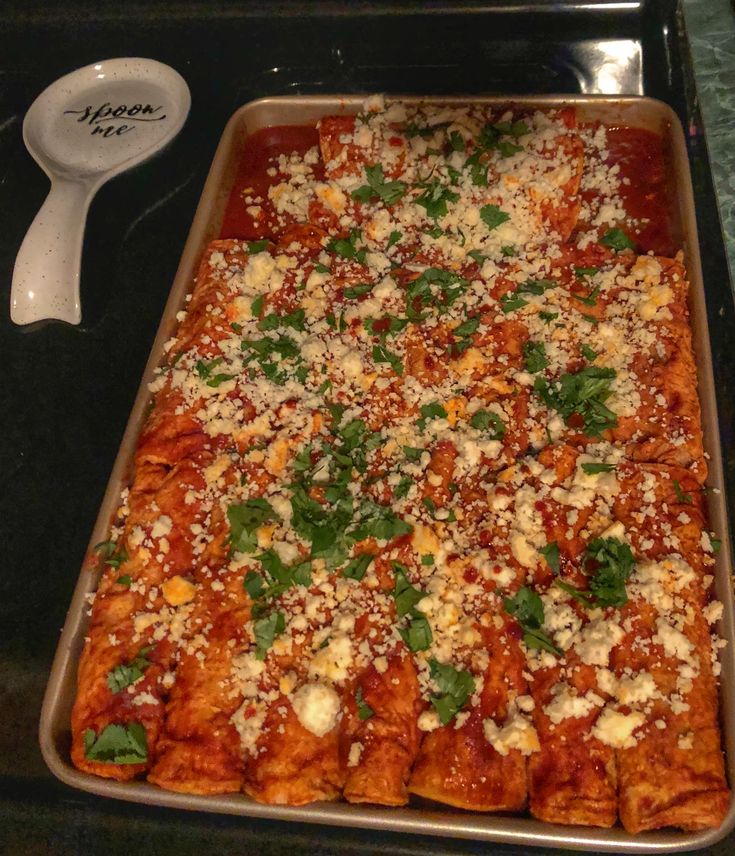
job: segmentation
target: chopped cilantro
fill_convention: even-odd
[[[243,328],[241,324],[235,322],[231,322],[230,324],[230,328],[239,336],[242,332]]]
[[[361,283],[344,289],[343,294],[345,298],[351,299],[366,295],[373,289],[374,285],[373,283]]]
[[[382,165],[376,164],[365,168],[367,184],[360,187],[352,193],[352,197],[365,203],[378,198],[387,206],[393,205],[405,195],[408,186],[403,182],[396,180],[386,182]]]
[[[530,294],[538,296],[543,294],[548,290],[557,287],[559,283],[555,280],[543,279],[538,280],[528,280],[518,286],[515,293],[518,294]]]
[[[104,562],[104,564],[115,569],[119,569],[121,565],[130,558],[124,546],[118,547],[116,541],[108,540],[95,545],[94,550],[99,553]]]
[[[431,554],[423,554],[421,557],[421,564],[425,566],[433,566],[435,562],[434,556]]]
[[[143,725],[133,721],[124,725],[116,724],[109,724],[97,736],[93,729],[87,729],[84,734],[84,741],[85,757],[89,760],[106,763],[123,764],[137,764],[144,763],[147,759],[148,752],[146,731]]]
[[[587,590],[580,590],[561,580],[556,581],[557,585],[588,608],[607,607],[623,607],[627,602],[628,598],[625,585],[634,567],[635,559],[628,545],[616,538],[596,538],[586,546],[584,561],[585,573],[591,571]]]
[[[409,320],[420,321],[425,317],[421,313],[426,309],[432,306],[442,311],[451,306],[467,289],[470,283],[453,272],[435,268],[428,268],[409,283],[406,289],[406,314]]]
[[[517,297],[515,292],[509,292],[501,296],[500,301],[500,307],[503,313],[507,314],[528,305],[528,301],[521,297]]]
[[[559,316],[559,312],[540,311],[539,316],[545,323],[549,323],[551,321],[555,319]]]
[[[400,358],[395,354],[391,352],[381,345],[374,345],[372,352],[373,360],[377,363],[388,363],[396,374],[401,375],[403,374],[403,365]]]
[[[403,446],[402,449],[407,459],[412,462],[418,462],[420,459],[425,449],[413,447],[407,446]]]
[[[722,546],[722,540],[714,537],[710,537],[710,542],[712,549],[713,554],[717,555],[720,551]]]
[[[260,320],[257,325],[258,329],[262,331],[274,330],[280,327],[290,327],[298,331],[304,331],[305,313],[304,309],[299,309],[281,316],[273,313],[267,315]]]
[[[409,476],[403,476],[394,489],[394,495],[396,499],[404,498],[408,493],[414,481]]]
[[[438,225],[431,228],[432,229],[426,229],[424,233],[433,238],[437,239],[444,234],[443,230]]]
[[[407,578],[407,568],[396,561],[392,562],[395,573],[395,585],[392,593],[395,603],[396,612],[399,617],[407,615],[416,605],[419,601],[425,597],[425,592],[415,588],[409,582]]]
[[[598,283],[587,296],[583,296],[572,293],[571,297],[587,306],[594,307],[597,303],[596,299],[600,290],[600,286]]]
[[[692,504],[692,498],[691,494],[683,492],[680,484],[678,480],[674,479],[673,484],[676,496],[678,502],[686,504]]]
[[[388,242],[386,248],[387,249],[396,244],[400,241],[402,237],[402,232],[394,230],[390,233]]]
[[[619,228],[612,228],[600,238],[600,243],[613,249],[618,252],[627,249],[633,249],[635,244],[623,230]]]
[[[448,211],[447,202],[456,202],[460,196],[445,185],[442,185],[438,178],[432,181],[423,183],[421,186],[425,187],[424,193],[415,200],[415,203],[425,208],[428,217],[436,220],[447,215]]]
[[[549,363],[546,355],[544,342],[537,342],[529,340],[524,343],[523,352],[526,370],[531,373],[537,373],[548,367]]]
[[[350,537],[357,541],[372,537],[378,540],[390,541],[394,538],[411,533],[414,528],[395,514],[389,506],[383,506],[370,502],[366,502],[361,510],[362,518],[356,528],[350,532]]]
[[[461,134],[457,131],[452,131],[449,136],[449,140],[451,147],[453,151],[465,151],[465,143],[463,138]]]
[[[432,632],[428,621],[424,615],[419,612],[419,610],[414,609],[408,619],[407,627],[403,628],[399,628],[399,632],[404,642],[412,652],[416,652],[426,650],[430,647],[432,640]]]
[[[497,206],[492,204],[488,204],[481,207],[480,212],[480,216],[484,223],[488,226],[489,230],[493,230],[510,219],[510,215],[503,211]]]
[[[617,417],[604,403],[612,393],[610,385],[617,372],[613,369],[594,366],[589,366],[577,372],[564,374],[556,381],[551,383],[541,376],[536,379],[534,389],[541,399],[551,408],[559,412],[572,427],[583,427],[585,433],[590,436],[598,436],[605,430],[617,426]],[[574,415],[582,424],[576,425]]]
[[[132,583],[132,579],[129,575],[125,574],[126,575],[121,575],[117,577],[116,582],[117,583],[126,587],[130,587]]]
[[[486,164],[482,163],[480,159],[483,153],[481,150],[478,150],[465,161],[464,169],[469,168],[471,181],[474,186],[484,187],[488,187],[488,168]]]
[[[355,694],[355,698],[359,719],[363,721],[371,718],[374,714],[374,710],[364,701],[362,688],[358,687]]]
[[[587,462],[581,464],[581,468],[585,473],[590,475],[614,471],[615,468],[613,464],[605,463],[599,463]]]
[[[547,563],[554,574],[558,574],[560,570],[560,553],[557,541],[553,541],[548,543],[545,547],[539,549],[539,553],[544,557]]]
[[[428,496],[422,497],[422,503],[429,511],[433,515],[436,510],[436,506],[432,498]]]
[[[251,312],[254,317],[258,317],[261,315],[263,306],[264,299],[264,295],[260,295],[252,301],[251,306]]]
[[[479,265],[481,265],[489,258],[477,250],[473,250],[468,252],[468,256],[472,258]]]
[[[574,270],[577,277],[582,277],[595,275],[600,270],[596,267],[575,267]]]
[[[501,246],[501,252],[503,256],[508,257],[513,257],[517,255],[516,249],[512,246],[508,245]]]
[[[475,428],[482,431],[488,431],[490,439],[495,440],[500,440],[504,435],[506,431],[506,427],[502,419],[497,413],[487,410],[479,410],[474,413],[470,419],[470,425]]]
[[[282,612],[278,611],[274,611],[266,616],[255,621],[254,624],[254,634],[256,646],[255,658],[259,660],[264,660],[276,637],[280,635],[285,629],[285,618]]]
[[[432,657],[429,661],[431,678],[438,688],[440,694],[433,694],[430,699],[442,725],[447,725],[463,707],[469,698],[475,691],[475,683],[473,677],[468,671],[455,669],[451,664],[442,664]]]
[[[365,553],[351,560],[347,565],[342,572],[342,576],[351,579],[359,581],[362,580],[369,566],[375,557],[371,554]]]
[[[141,648],[135,658],[127,664],[123,663],[116,666],[107,674],[107,684],[113,694],[117,694],[123,689],[133,684],[143,677],[145,671],[151,664],[146,655],[151,651],[153,646],[146,646]]]
[[[549,636],[542,628],[544,620],[544,614],[543,603],[539,595],[531,589],[524,586],[511,598],[504,598],[503,603],[506,612],[517,619],[523,631],[523,642],[528,648],[547,651],[558,656],[562,656],[562,651],[554,644]]]
[[[583,344],[580,349],[582,354],[588,361],[592,362],[598,357],[597,353],[589,345]]]
[[[321,273],[330,274],[330,268],[325,265],[321,263],[316,263],[314,266],[314,271]]]
[[[247,242],[248,252],[251,254],[257,254],[263,252],[267,250],[269,246],[269,240],[260,240],[258,241],[253,241]]]
[[[434,402],[429,404],[421,406],[420,411],[421,417],[417,423],[419,430],[423,432],[428,421],[435,418],[447,418],[447,412],[443,406],[438,402]]]
[[[367,249],[357,249],[357,242],[362,239],[362,233],[360,229],[352,229],[347,238],[334,239],[329,242],[326,247],[327,251],[334,253],[348,260],[354,260],[361,264],[365,264]]]
[[[253,498],[239,504],[231,504],[226,510],[231,532],[228,540],[233,552],[251,553],[257,548],[256,529],[266,522],[280,519],[267,500],[260,498]]]

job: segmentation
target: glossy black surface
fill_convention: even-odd
[[[213,152],[228,116],[241,104],[263,95],[321,92],[523,93],[592,91],[596,88],[661,97],[676,109],[689,133],[724,447],[733,450],[735,385],[727,350],[735,330],[730,285],[683,36],[674,3],[661,1],[620,10],[621,4],[514,4],[445,3],[255,4],[6,4],[0,29],[0,349],[0,519],[3,553],[0,593],[0,853],[108,854],[281,853],[522,853],[525,849],[180,813],[100,800],[71,790],[52,779],[39,755],[36,730],[47,674],[86,544]],[[23,115],[36,95],[58,76],[96,59],[127,55],[152,57],[175,66],[192,90],[192,112],[183,133],[164,154],[104,186],[90,210],[82,267],[83,324],[78,328],[53,323],[27,330],[12,326],[7,309],[13,261],[25,231],[47,191],[47,181],[23,147],[20,131]],[[708,852],[733,853],[735,836]],[[735,485],[733,451],[726,458],[730,484]]]

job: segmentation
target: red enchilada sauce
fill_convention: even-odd
[[[676,251],[672,241],[662,138],[653,132],[629,127],[610,127],[607,131],[609,157],[606,163],[620,165],[620,193],[627,211],[638,222],[636,226],[623,226],[642,252],[652,251],[662,255],[671,255]],[[311,148],[319,145],[319,134],[315,128],[300,126],[278,126],[258,131],[246,139],[240,163],[224,216],[220,237],[253,240],[274,236],[280,230],[276,225],[274,208],[268,197],[268,188],[282,180],[278,174],[268,175],[275,169],[278,156],[296,153],[302,156]],[[313,165],[314,174],[320,179],[323,168],[320,161]]]

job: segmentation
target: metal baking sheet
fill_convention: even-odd
[[[260,804],[243,795],[200,796],[170,792],[144,782],[118,783],[78,771],[70,762],[70,717],[76,689],[76,670],[88,623],[86,595],[96,589],[97,573],[83,565],[58,646],[44,700],[39,733],[42,754],[51,771],[65,783],[91,793],[141,803],[253,817],[520,844],[619,853],[668,853],[709,847],[727,835],[735,824],[735,801],[719,829],[694,832],[667,830],[631,835],[621,828],[599,829],[546,824],[527,816],[466,812],[412,798],[408,807],[390,808],[332,802],[293,807]],[[690,307],[704,431],[704,447],[709,456],[708,509],[710,526],[723,538],[715,573],[715,596],[725,604],[718,632],[729,643],[722,653],[721,722],[729,781],[735,785],[735,622],[731,575],[731,553],[709,336],[690,173],[683,130],[674,110],[662,102],[645,97],[568,96],[513,97],[518,106],[547,108],[574,105],[581,121],[600,121],[643,128],[662,134],[669,173],[674,240],[684,251],[690,283]],[[211,166],[90,541],[90,547],[106,538],[123,487],[129,484],[134,451],[150,396],[147,386],[163,357],[163,344],[177,328],[176,316],[192,287],[200,257],[207,243],[217,237],[246,136],[262,128],[277,125],[312,125],[322,116],[339,113],[357,114],[364,100],[358,96],[295,96],[264,98],[237,109],[226,126]],[[508,105],[508,97],[395,98],[411,103]]]

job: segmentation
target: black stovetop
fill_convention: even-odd
[[[735,327],[727,267],[681,19],[675,1],[620,2],[306,3],[98,3],[70,1],[61,5],[6,2],[0,29],[0,409],[2,426],[0,516],[3,554],[0,594],[0,854],[110,854],[289,853],[521,853],[518,848],[176,812],[104,800],[72,790],[53,779],[41,759],[37,741],[39,710],[52,657],[91,529],[211,159],[227,118],[240,104],[265,95],[295,93],[372,92],[490,94],[615,92],[653,95],[671,104],[684,122],[691,156],[728,480],[735,487],[733,386],[726,347]],[[124,55],[152,57],[174,66],[188,80],[193,108],[184,131],[165,153],[102,188],[90,210],[82,266],[83,325],[75,328],[55,322],[25,330],[11,325],[7,308],[13,262],[24,233],[47,192],[47,181],[25,150],[21,138],[22,117],[37,94],[58,76],[95,60]],[[709,850],[711,854],[733,853],[735,836]]]

